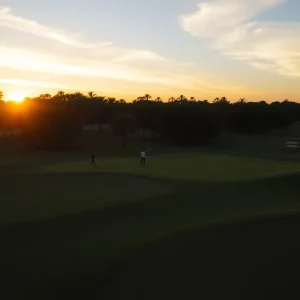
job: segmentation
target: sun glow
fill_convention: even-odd
[[[15,91],[10,94],[9,95],[8,99],[15,102],[19,103],[23,101],[25,99],[26,95],[26,93],[22,91]]]

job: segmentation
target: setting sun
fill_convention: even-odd
[[[21,91],[14,91],[16,92],[12,92],[9,96],[9,100],[14,101],[19,103],[23,101],[24,100],[26,96],[25,92]]]

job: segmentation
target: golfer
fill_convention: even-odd
[[[91,159],[91,165],[94,167],[96,167],[96,155],[97,154],[93,153]]]
[[[144,151],[143,150],[140,154],[141,161],[139,162],[143,165],[147,164],[146,163],[146,152]]]

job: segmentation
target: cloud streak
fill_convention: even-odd
[[[153,52],[149,51],[138,51],[135,50],[131,51],[112,60],[115,62],[125,62],[144,61],[153,61],[151,62],[160,61],[165,61],[167,60],[163,57]]]
[[[74,88],[68,87],[55,82],[48,82],[40,81],[28,80],[13,78],[0,78],[0,83],[10,84],[14,85],[30,87],[37,87],[48,88],[63,89],[61,88],[68,89],[72,89],[76,90]]]
[[[29,20],[14,14],[11,8],[7,7],[0,7],[0,26],[10,28],[38,36],[59,42],[63,44],[80,48],[90,48],[101,47],[106,46],[112,44],[109,42],[105,42],[97,44],[93,44],[87,43],[83,41],[79,38],[79,34],[75,34],[67,32],[57,29],[43,25],[33,20]]]
[[[24,48],[20,49],[0,46],[0,69],[8,68],[12,70],[30,72],[34,78],[41,78],[41,74],[50,75],[50,78],[60,77],[66,82],[79,82],[77,88],[74,88],[68,84],[61,86],[56,83],[50,82],[41,82],[38,80],[28,81],[20,79],[16,79],[15,84],[31,86],[40,84],[41,87],[58,88],[85,90],[94,89],[100,83],[109,80],[122,81],[122,90],[128,90],[128,86],[133,92],[136,85],[144,84],[171,88],[176,89],[190,90],[191,93],[198,91],[213,93],[227,92],[242,93],[245,89],[245,87],[235,85],[226,81],[221,82],[216,78],[209,78],[207,74],[205,76],[198,71],[196,67],[190,66],[188,70],[183,66],[184,72],[179,71],[182,65],[165,62],[168,66],[165,71],[162,67],[149,68],[145,69],[140,67],[123,64],[98,61],[97,58],[91,60],[87,60],[83,58],[68,56],[66,57],[57,55]],[[11,78],[10,82],[1,80],[0,82],[14,84]],[[102,87],[102,92],[107,87]]]
[[[198,6],[198,10],[193,13],[182,15],[180,18],[180,23],[183,29],[193,36],[210,39],[213,47],[219,50],[222,54],[227,55],[235,59],[244,61],[256,68],[277,72],[285,76],[300,77],[300,22],[274,22],[252,21],[258,14],[272,7],[286,2],[287,0],[215,0],[211,2],[201,2]]]
[[[151,75],[151,72],[137,69],[124,65],[109,63],[103,63],[102,61],[92,60],[81,60],[77,57],[75,57],[69,62],[65,62],[63,57],[58,57],[50,54],[40,53],[31,49],[18,49],[6,47],[0,47],[0,67],[7,67],[22,70],[28,70],[40,73],[53,74],[69,76],[92,77],[103,77],[107,78],[125,80],[143,82],[149,82],[174,85],[179,84],[176,80],[171,79],[167,76]],[[70,60],[69,56],[67,59]]]
[[[201,92],[206,93],[219,93],[223,90],[229,93],[241,93],[245,88],[214,77],[209,79],[208,73],[203,74],[196,65],[177,61],[164,57],[153,51],[120,47],[104,43],[85,43],[78,35],[43,25],[33,20],[29,20],[14,14],[10,8],[0,6],[0,26],[10,28],[31,34],[39,38],[44,38],[60,43],[62,47],[52,47],[51,43],[42,43],[37,46],[16,47],[0,44],[0,68],[11,74],[17,74],[15,79],[7,75],[0,79],[0,83],[33,87],[53,88],[75,90],[86,90],[95,89],[100,85],[102,91],[128,91],[134,95],[134,91],[141,90],[146,86],[159,90],[168,90],[193,93]],[[41,75],[47,75],[55,81],[41,81]],[[50,45],[49,52],[46,45]],[[19,73],[26,74],[22,77]],[[67,47],[62,45],[72,46]]]

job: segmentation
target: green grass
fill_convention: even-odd
[[[224,181],[233,181],[252,180],[300,172],[300,163],[282,162],[267,160],[226,156],[220,155],[198,154],[175,154],[173,155],[166,155],[154,157],[148,157],[147,165],[145,168],[139,165],[138,158],[103,159],[98,160],[96,169],[91,169],[88,161],[81,161],[62,163],[41,167],[38,171],[46,172],[63,173],[67,172],[72,173],[100,172],[132,174],[147,176],[164,179],[189,180]]]
[[[2,185],[1,192],[6,197],[1,197],[0,225],[12,224],[20,222],[38,220],[83,212],[87,211],[98,210],[107,207],[148,199],[169,193],[172,188],[170,185],[156,181],[137,177],[116,175],[112,176],[106,175],[106,176],[87,174],[57,174],[44,174],[36,175],[30,174],[24,175],[21,174],[17,175],[11,175],[3,177],[1,181]]]
[[[55,158],[31,164],[31,168],[14,168],[11,175],[1,177],[0,217],[2,244],[0,262],[3,274],[7,273],[7,283],[18,282],[20,286],[20,291],[32,288],[37,285],[44,287],[52,285],[72,283],[82,276],[96,277],[101,283],[110,268],[135,250],[157,240],[164,239],[182,232],[200,228],[217,227],[225,224],[271,216],[294,214],[300,212],[300,204],[298,184],[300,179],[300,164],[296,163],[209,154],[176,154],[149,157],[145,168],[140,165],[137,157],[98,159],[96,169],[92,169],[88,160],[82,160],[81,156],[70,156],[64,161],[63,157]],[[12,164],[6,162],[3,166],[3,170],[9,169]]]

